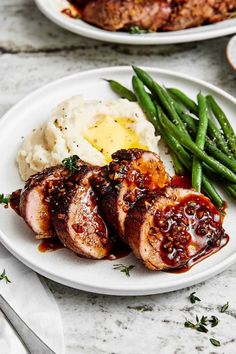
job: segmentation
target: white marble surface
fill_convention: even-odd
[[[61,311],[64,325],[66,344],[66,353],[103,354],[157,354],[220,353],[231,354],[236,353],[236,265],[218,276],[197,286],[168,294],[142,297],[112,297],[91,294],[71,289],[48,280],[48,285],[56,298]],[[225,60],[224,51],[229,38],[223,38],[200,43],[154,47],[133,47],[100,43],[82,38],[60,29],[41,15],[31,0],[0,0],[0,22],[1,26],[0,37],[0,115],[4,114],[10,107],[27,94],[37,88],[59,77],[86,69],[115,65],[140,64],[172,69],[204,79],[235,95],[236,86],[236,74],[230,69]],[[218,315],[221,319],[219,326],[209,331],[207,335],[185,328],[183,324],[186,318],[194,320],[195,314]],[[196,305],[191,305],[187,297],[192,291],[196,291],[202,301]],[[219,314],[219,306],[227,301],[231,302],[229,310],[226,314]],[[210,336],[220,340],[223,345],[219,348],[213,347],[209,342]]]

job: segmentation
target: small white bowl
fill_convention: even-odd
[[[236,71],[236,35],[234,35],[229,41],[226,48],[226,56],[229,63],[233,70]]]

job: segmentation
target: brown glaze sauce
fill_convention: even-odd
[[[230,239],[228,235],[226,234],[222,239],[219,246],[213,249],[209,247],[207,249],[207,247],[200,253],[194,257],[184,266],[179,268],[175,268],[167,270],[164,271],[168,273],[180,274],[184,273],[190,270],[192,267],[215,253],[216,253],[224,247],[226,246]]]
[[[196,264],[213,254],[217,252],[222,248],[228,244],[229,240],[229,235],[226,234],[222,226],[224,215],[228,204],[224,203],[224,206],[220,213],[214,206],[207,202],[207,197],[206,199],[203,195],[202,198],[197,198],[196,203],[197,201],[196,208],[193,212],[194,212],[194,216],[193,221],[195,225],[194,227],[191,227],[191,233],[196,241],[196,237],[199,239],[203,246],[205,246],[200,253],[198,253],[194,256],[184,265],[167,270],[165,272],[176,273],[183,273],[188,271]],[[172,178],[171,185],[172,187],[176,187],[190,189],[191,187],[191,180],[190,176],[175,176]],[[181,223],[186,217],[186,213],[179,213],[183,215],[177,219],[177,224]],[[206,216],[202,219],[197,217],[200,210],[200,214],[206,213]],[[201,238],[207,237],[208,233],[209,241],[205,243]],[[218,240],[214,240],[220,232],[221,232],[221,236]],[[166,258],[166,251],[162,247],[162,252],[165,253],[163,258]],[[186,251],[184,246],[181,251],[184,253]],[[186,239],[185,245],[187,249],[188,242]],[[176,214],[180,211],[178,210],[172,214]],[[204,231],[201,235],[201,232],[196,232],[200,230]],[[218,221],[214,220],[218,217]],[[191,199],[188,200],[191,202]],[[176,208],[179,209],[179,206]]]
[[[111,260],[115,260],[126,257],[127,256],[131,253],[131,250],[129,246],[119,241],[118,241],[114,243],[114,244],[110,254],[106,257],[103,259]],[[60,249],[65,248],[64,246],[57,237],[52,237],[54,238],[43,239],[38,247],[38,250],[42,253],[50,252],[59,250]]]
[[[71,18],[76,18],[74,19],[82,18],[83,14],[83,7],[85,7],[81,4],[80,6],[78,3],[78,1],[73,0],[69,0],[70,6],[61,10],[61,14],[62,13],[66,15]]]
[[[112,249],[110,255],[108,255],[105,259],[113,261],[114,260],[115,260],[123,258],[127,256],[131,253],[131,250],[129,246],[120,241],[116,241],[114,244]]]
[[[227,245],[229,240],[229,236],[224,233],[221,239],[215,242],[214,246],[210,245],[206,242],[205,247],[202,251],[194,256],[185,264],[178,267],[176,262],[176,267],[165,271],[166,272],[178,274],[186,272],[190,270],[194,265],[198,263],[204,259],[217,252],[222,248]],[[128,256],[131,252],[130,247],[119,240],[117,240],[114,244],[112,248],[111,253],[106,257],[104,259],[113,261]],[[55,251],[64,248],[63,244],[59,240],[58,238],[54,237],[55,238],[44,239],[38,247],[38,250],[43,253]],[[219,214],[218,210],[213,206],[212,207],[210,203],[206,203],[206,199],[203,195],[202,200],[198,196],[196,200],[197,204],[197,208],[201,208],[201,212],[207,211],[209,215],[209,219],[213,219],[213,215],[217,215],[223,222],[223,216]],[[190,189],[191,187],[191,180],[190,176],[174,176],[171,181],[171,186],[176,187]],[[181,217],[178,217],[176,221],[178,225],[186,215],[180,211],[181,205],[173,207],[169,210],[173,215],[180,212],[181,213]],[[214,234],[217,233],[218,228],[221,227],[219,218],[219,221],[214,223],[214,225],[212,225]],[[166,261],[168,256],[167,251],[163,244],[161,250],[162,256]],[[199,220],[197,217],[197,226],[201,226],[201,217]],[[185,240],[186,242],[185,246],[187,246],[191,239]],[[188,201],[184,197],[184,201],[183,205]],[[172,266],[174,265],[173,262],[168,259]],[[196,198],[189,198],[189,202]],[[225,204],[224,211],[228,205]],[[185,230],[185,235],[189,232]],[[191,231],[195,233],[196,230]],[[202,237],[199,234],[198,237]],[[196,238],[196,235],[193,236]],[[157,217],[159,218],[159,214]]]
[[[55,251],[60,249],[64,248],[64,246],[57,237],[52,237],[54,238],[49,238],[42,240],[42,241],[38,247],[38,250],[43,253]]]
[[[189,175],[183,176],[179,176],[175,175],[177,176],[173,176],[171,180],[171,187],[178,188],[190,189],[192,188],[191,181],[191,177]]]
[[[19,215],[20,215],[20,201],[21,189],[19,189],[17,190],[11,194],[10,199],[10,205],[13,210]]]

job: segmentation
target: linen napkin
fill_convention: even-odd
[[[37,274],[24,265],[15,258],[0,244],[0,275],[5,268],[7,275],[11,282],[7,284],[4,279],[0,281],[0,293],[30,328],[57,354],[64,354],[64,339],[62,321],[59,309],[53,296],[43,281],[37,275]],[[0,350],[1,354],[22,354],[27,352],[16,334],[0,311]]]

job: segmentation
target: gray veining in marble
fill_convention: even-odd
[[[236,265],[220,275],[206,282],[184,290],[162,295],[139,297],[116,297],[96,295],[74,290],[51,281],[47,280],[48,285],[55,297],[61,310],[64,325],[66,344],[66,353],[100,354],[168,354],[209,353],[232,354],[236,353]],[[236,75],[229,67],[225,59],[224,51],[229,37],[202,42],[164,46],[135,47],[113,44],[107,44],[83,38],[62,30],[43,16],[31,0],[0,0],[0,75],[1,79],[0,90],[0,115],[4,114],[9,108],[27,94],[47,83],[62,76],[83,70],[114,65],[142,64],[163,68],[173,69],[208,81],[235,95],[236,83]],[[226,302],[230,301],[230,309],[224,314],[220,314],[221,321],[218,327],[209,330],[209,334],[203,334],[183,327],[185,317],[193,321],[195,314],[206,315],[219,315],[219,306]],[[203,301],[195,305],[189,303],[188,296],[194,290]],[[209,343],[210,336],[221,340],[222,346],[218,349]]]

